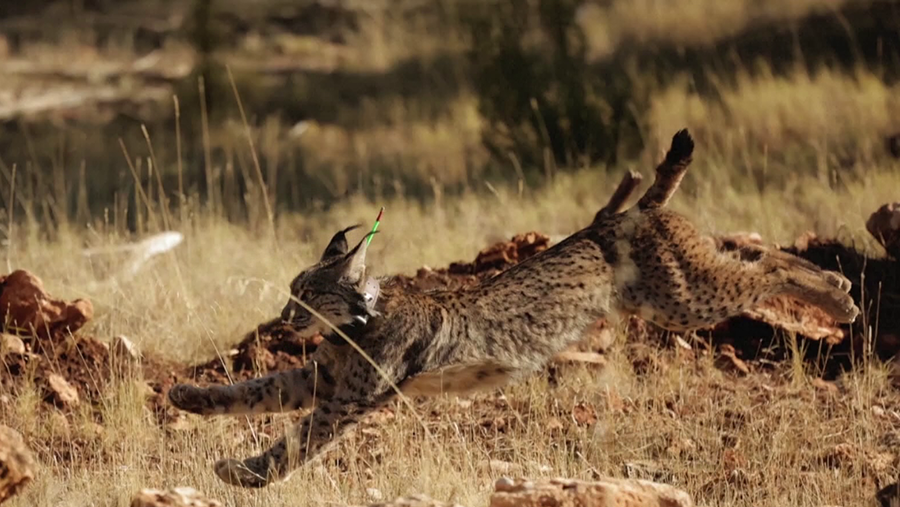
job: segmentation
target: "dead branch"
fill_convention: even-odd
[[[664,161],[657,167],[655,180],[651,186],[637,203],[640,210],[663,208],[677,189],[692,159],[692,154],[694,147],[694,142],[686,128],[673,135],[672,143]]]

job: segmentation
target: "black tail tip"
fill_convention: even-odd
[[[669,163],[676,163],[691,158],[694,148],[694,141],[687,128],[680,130],[673,136],[671,146],[666,158]]]

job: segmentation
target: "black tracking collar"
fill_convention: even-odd
[[[361,335],[370,317],[377,314],[375,308],[380,292],[380,283],[374,278],[368,278],[364,286],[363,295],[366,313],[362,315],[355,315],[351,322],[338,326],[338,329],[348,337],[354,341]],[[335,345],[344,345],[348,343],[345,338],[336,332],[332,332],[324,336],[326,340]]]
[[[342,333],[355,342],[362,333],[366,325],[366,323],[355,320],[352,322],[337,327]],[[324,336],[324,339],[333,344],[339,346],[347,344],[347,340],[342,336],[336,332],[333,332]]]

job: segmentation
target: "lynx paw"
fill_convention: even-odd
[[[694,149],[694,142],[690,134],[687,129],[682,129],[676,133],[673,137],[671,146],[666,156],[666,163],[673,165],[690,160]]]
[[[179,409],[198,414],[208,414],[212,412],[212,404],[206,389],[186,384],[177,384],[170,389],[168,393],[168,398],[171,403]]]
[[[267,486],[270,481],[265,472],[253,470],[244,462],[233,459],[218,460],[214,466],[215,473],[222,481],[231,485],[246,488],[261,488]]]
[[[834,319],[841,323],[849,324],[854,322],[859,314],[861,312],[851,297],[848,294],[842,293],[836,301],[835,307],[831,313]]]
[[[852,284],[849,279],[848,279],[839,273],[832,271],[824,271],[823,273],[828,283],[846,293],[850,291]]]

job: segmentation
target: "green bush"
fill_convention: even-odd
[[[509,161],[510,154],[515,153],[524,167],[578,167],[588,163],[614,163],[618,158],[632,155],[642,148],[640,125],[647,107],[647,96],[624,62],[612,65],[613,72],[602,72],[587,60],[585,37],[581,27],[575,21],[579,0],[540,0],[533,2],[478,2],[466,11],[463,22],[471,35],[472,45],[470,61],[481,114],[485,117],[484,143],[496,158]]]

